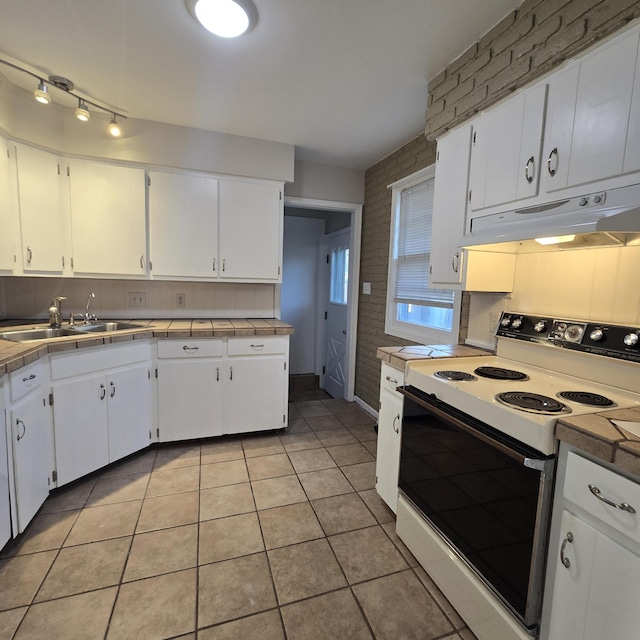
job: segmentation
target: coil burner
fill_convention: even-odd
[[[475,369],[473,372],[479,376],[498,380],[521,381],[529,380],[529,376],[519,371],[497,367],[489,366],[483,366]]]
[[[587,391],[563,391],[556,394],[559,398],[585,405],[600,407],[609,407],[616,406],[614,402],[605,396]]]
[[[473,381],[477,380],[477,377],[469,373],[460,371],[450,370],[442,370],[434,373],[434,376],[443,379],[451,381]]]
[[[569,407],[555,399],[535,393],[515,391],[496,394],[495,399],[499,402],[508,406],[532,413],[547,414],[572,413]]]

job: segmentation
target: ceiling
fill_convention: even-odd
[[[0,0],[0,56],[24,64],[30,69],[71,78],[80,94],[132,117],[286,143],[296,145],[296,159],[359,169],[367,168],[424,130],[427,82],[516,6],[522,0],[254,0],[259,15],[257,25],[248,34],[233,40],[217,38],[196,24],[182,0]],[[11,80],[30,88],[35,81],[20,73],[20,79],[7,73]]]

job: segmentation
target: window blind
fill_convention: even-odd
[[[394,302],[448,308],[452,309],[454,302],[454,291],[429,288],[429,277],[434,179],[430,179],[402,191],[400,197],[400,211],[397,219],[396,248],[396,276]]]

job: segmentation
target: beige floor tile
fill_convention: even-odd
[[[341,422],[327,410],[325,409],[326,413],[324,414],[312,417],[305,417],[308,424],[314,432],[320,432],[324,430],[331,430],[342,427]]]
[[[120,581],[131,542],[131,537],[125,537],[66,548],[62,549],[58,555],[35,599],[38,602],[104,588],[117,585]]]
[[[116,586],[105,589],[36,604],[30,607],[15,636],[14,640],[41,640],[45,638],[52,639],[77,640],[103,640],[117,591]]]
[[[293,452],[289,453],[289,458],[292,464],[295,469],[296,473],[302,473],[335,467],[337,466],[334,461],[325,449],[313,449],[313,450]]]
[[[320,403],[316,405],[304,403],[297,403],[296,405],[302,417],[306,419],[318,417],[330,416],[332,415],[329,409],[324,406],[321,401],[317,401]]]
[[[0,640],[11,640],[15,631],[23,618],[27,610],[27,607],[23,607],[1,612],[0,613]]]
[[[123,584],[120,589],[109,626],[107,640],[159,640],[190,632],[195,629],[196,607],[196,568]]]
[[[200,492],[192,492],[147,498],[143,501],[142,508],[136,529],[137,533],[193,523],[198,521]]]
[[[201,629],[198,633],[198,640],[285,640],[281,619],[277,610],[271,610],[244,618],[205,629]]]
[[[149,480],[150,473],[102,477],[96,484],[87,502],[87,506],[94,506],[136,500],[140,500],[144,498]]]
[[[288,420],[288,427],[284,430],[287,435],[301,434],[304,433],[312,433],[312,430],[304,418],[296,418]]]
[[[102,474],[103,478],[108,477],[152,472],[156,456],[157,449],[150,449],[124,461],[107,467]]]
[[[38,514],[32,521],[24,533],[6,546],[2,553],[2,557],[24,554],[56,549],[60,548],[81,511],[63,511],[49,514]]]
[[[301,416],[299,409],[293,404],[294,403],[289,402],[288,411],[288,416],[290,420],[300,418]]]
[[[431,578],[421,566],[416,566],[414,571],[418,578],[443,611],[450,622],[455,629],[461,629],[465,627],[465,623],[458,613]]]
[[[332,414],[337,415],[341,415],[351,413],[358,413],[363,410],[355,403],[350,403],[342,399],[332,399],[330,400],[324,400],[323,404],[329,408]]]
[[[416,567],[420,564],[398,536],[395,530],[395,521],[381,524],[381,526],[387,535],[398,549],[407,563],[412,567]]]
[[[286,453],[277,435],[271,435],[269,436],[263,436],[246,438],[242,440],[242,444],[246,458],[252,458],[256,457],[282,454]]]
[[[388,505],[384,502],[375,489],[371,489],[359,492],[360,497],[365,503],[376,519],[381,524],[391,522],[395,523],[395,515]]]
[[[335,446],[327,449],[329,453],[338,465],[339,466],[344,466],[370,462],[374,460],[373,456],[359,443],[354,444],[348,444],[339,446]]]
[[[248,458],[246,462],[248,467],[249,475],[252,481],[289,475],[291,475],[295,473],[287,455],[283,453],[284,454],[264,456],[255,458]]]
[[[299,451],[320,448],[323,446],[317,436],[311,432],[299,433],[280,436],[280,440],[283,445],[286,452]]]
[[[478,640],[478,639],[474,633],[468,628],[463,628],[465,629],[461,629],[459,633],[461,640]]]
[[[0,610],[6,610],[30,604],[53,562],[56,556],[56,551],[44,552],[0,560]]]
[[[281,609],[288,640],[326,640],[330,639],[371,640],[372,636],[353,596],[349,590],[345,589],[315,597],[304,601],[285,606]]]
[[[256,508],[260,510],[307,501],[307,497],[296,475],[287,476],[255,481],[251,483],[253,491]]]
[[[45,502],[40,512],[41,514],[80,509],[84,506],[97,481],[98,477],[94,477],[68,488],[63,488],[52,493]]]
[[[217,563],[201,566],[199,571],[198,626],[202,627],[238,618],[270,609],[277,606],[266,554],[260,553]]]
[[[255,506],[251,489],[249,482],[247,483],[209,489],[205,489],[200,492],[200,521],[218,518],[250,512],[255,510]]]
[[[202,489],[248,482],[249,478],[246,465],[244,459],[227,461],[210,464],[203,464],[201,467],[200,486]]]
[[[201,465],[209,464],[234,460],[244,459],[244,452],[240,440],[224,440],[205,443],[201,445]]]
[[[198,524],[193,524],[179,527],[138,534],[134,536],[125,571],[123,581],[131,581],[195,567],[197,563],[198,541]]]
[[[375,488],[375,480],[376,464],[374,460],[373,462],[368,462],[344,466],[341,469],[356,491],[363,491]]]
[[[199,545],[199,564],[206,564],[234,558],[259,552],[264,551],[264,544],[258,518],[255,512],[200,522]]]
[[[200,464],[200,445],[185,444],[183,445],[173,445],[158,448],[153,470],[172,469],[183,467],[187,467]]]
[[[309,503],[299,503],[258,512],[266,548],[270,549],[324,537],[322,529]]]
[[[399,552],[379,526],[347,532],[330,537],[329,541],[351,585],[356,583],[400,571],[409,568]]]
[[[339,420],[345,427],[367,426],[371,426],[371,431],[375,433],[372,426],[375,424],[375,418],[361,410],[342,414],[339,415]]]
[[[198,490],[200,479],[200,466],[188,466],[190,467],[172,468],[159,470],[152,473],[145,496],[150,497],[180,493]]]
[[[375,459],[377,456],[377,440],[369,440],[367,441],[363,441],[362,444],[371,454]]]
[[[371,441],[377,441],[377,434],[374,428],[373,423],[370,424],[353,426],[351,425],[345,425],[348,429],[360,442]],[[342,419],[347,416],[341,416]]]
[[[373,630],[377,640],[396,640],[400,638],[407,640],[422,640],[439,637],[454,630],[433,599],[411,571],[406,571],[354,586],[353,590]],[[379,606],[381,602],[385,603],[384,607]]]
[[[281,605],[342,588],[347,586],[343,573],[326,539],[320,539],[269,551],[268,556],[279,602]]]
[[[81,512],[63,546],[68,546],[132,535],[135,527],[142,503],[142,501],[131,501],[122,503],[86,508]]]
[[[349,493],[315,500],[311,503],[326,534],[331,535],[375,525],[376,520],[357,493]]]
[[[318,431],[316,435],[324,447],[333,447],[341,445],[357,444],[358,441],[346,428],[342,427],[340,428]]]
[[[299,474],[299,478],[310,501],[311,500],[353,492],[354,490],[340,469],[336,468],[322,470]]]

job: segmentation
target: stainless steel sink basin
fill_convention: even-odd
[[[138,325],[113,321],[114,322],[109,322],[86,324],[79,324],[74,326],[72,330],[79,333],[94,332],[109,332],[142,328]]]
[[[19,330],[0,331],[0,338],[16,342],[25,342],[77,335],[79,334],[72,329],[66,328],[58,328],[39,327]]]

